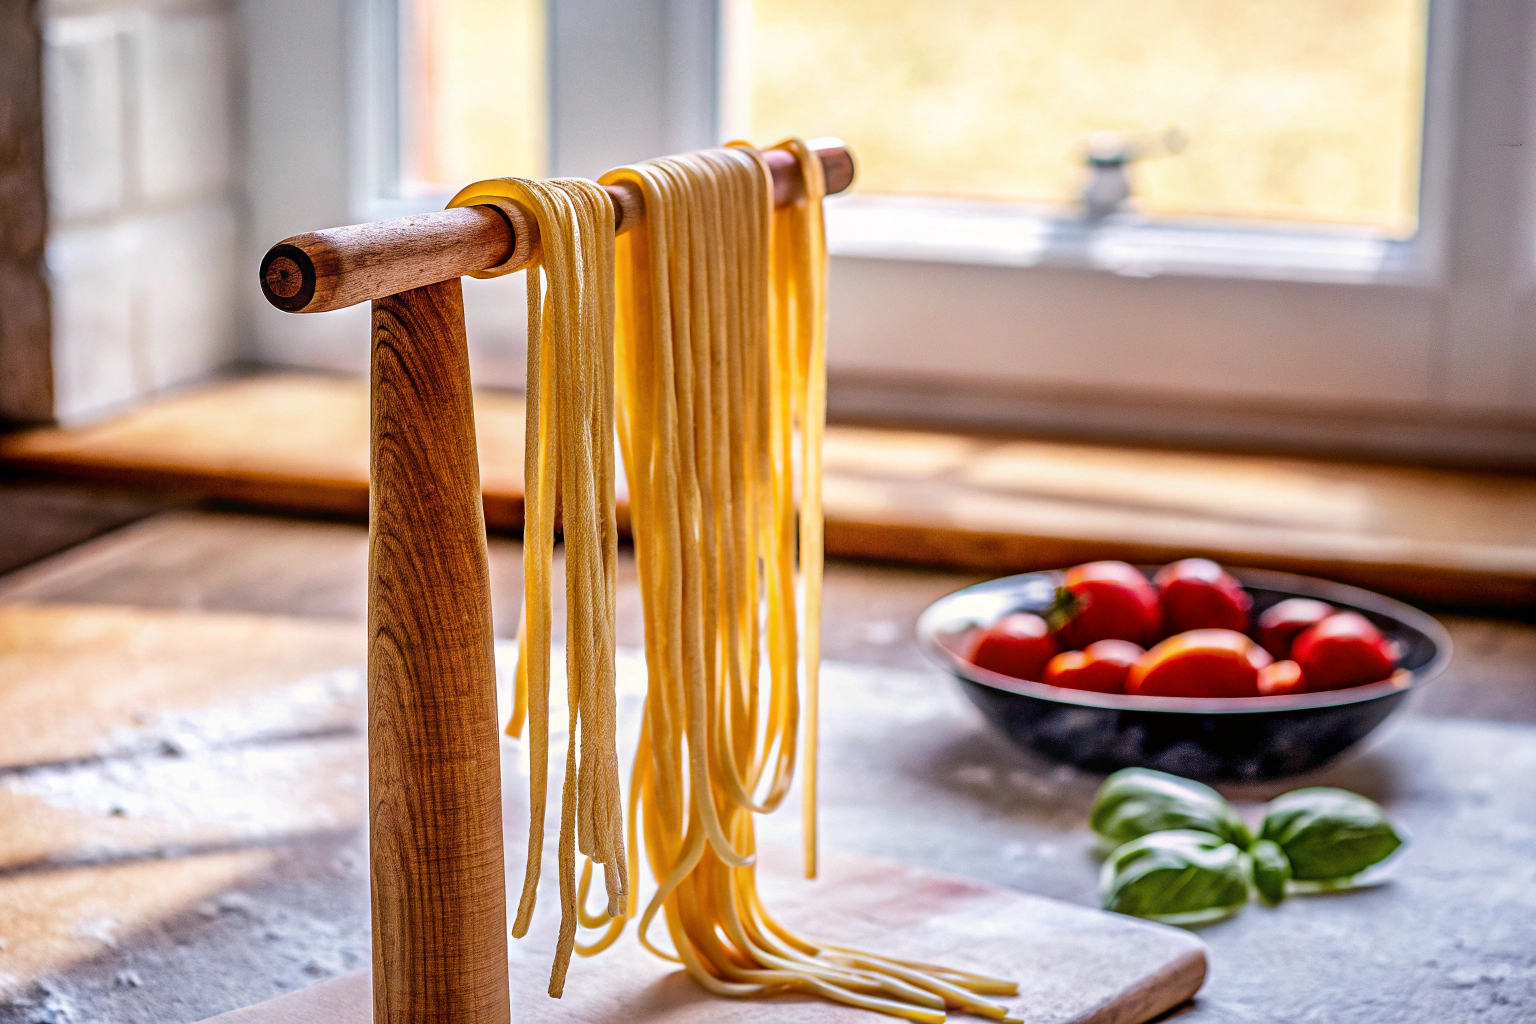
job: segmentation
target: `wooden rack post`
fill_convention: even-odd
[[[505,1024],[509,1019],[506,922],[496,690],[488,565],[460,279],[454,278],[374,300],[372,313],[368,631],[368,721],[374,1021],[380,1024]]]
[[[506,1024],[510,1020],[498,730],[487,554],[460,277],[505,264],[532,250],[538,228],[531,218],[499,207],[471,207],[293,236],[271,249],[261,263],[261,286],[270,303],[289,312],[315,312],[372,300],[368,630],[368,733],[370,796],[370,869],[373,939],[373,1020],[382,1024]],[[835,140],[816,146],[832,193],[848,188],[855,172],[850,152]],[[793,200],[799,186],[798,166],[786,151],[767,152],[778,206]],[[631,189],[611,187],[617,231],[634,225],[644,206]]]

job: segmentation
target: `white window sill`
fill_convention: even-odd
[[[1095,270],[1135,278],[1168,275],[1351,284],[1425,284],[1430,275],[1420,242],[1387,240],[1364,229],[1316,227],[1288,228],[1229,221],[1160,220],[1124,213],[1093,228],[1051,209],[1025,205],[927,198],[853,196],[827,203],[828,246],[833,255],[871,259],[908,260],[1006,267],[1046,267]]]

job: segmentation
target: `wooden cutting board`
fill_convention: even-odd
[[[1033,1024],[1141,1024],[1192,998],[1206,976],[1205,944],[1187,932],[871,858],[833,855],[824,859],[822,878],[811,883],[798,878],[782,863],[763,872],[764,899],[783,923],[806,934],[889,954],[956,966],[1016,980],[1021,994],[1007,1001],[1013,1015]],[[510,981],[517,1024],[784,1024],[872,1024],[884,1017],[808,997],[788,996],[759,1000],[727,1000],[708,995],[673,966],[647,954],[629,934],[596,958],[574,961],[562,1000],[545,996],[554,921],[548,919],[525,940],[511,942]],[[264,1003],[210,1018],[223,1024],[364,1024],[372,1019],[370,975],[361,970]]]

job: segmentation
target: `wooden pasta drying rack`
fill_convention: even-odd
[[[510,1021],[509,972],[530,984],[549,969],[520,952],[509,961],[494,664],[487,555],[460,277],[508,272],[528,265],[539,241],[532,214],[508,200],[291,237],[270,250],[261,263],[261,288],[272,305],[289,312],[318,312],[372,301],[368,631],[368,723],[372,971],[346,975],[218,1019],[227,1024],[504,1024]],[[889,863],[832,855],[814,892],[781,893],[806,921],[864,928],[848,941],[876,943],[894,955],[927,959],[936,935],[951,954],[1020,980],[1034,1022],[1139,1024],[1190,998],[1205,978],[1204,946],[1183,932]],[[691,986],[656,986],[659,963],[632,943],[608,951],[603,969],[561,1000],[519,1000],[517,1019],[534,1024],[579,1020],[593,1024],[740,1024],[770,1016],[808,1024],[872,1021],[866,1012],[815,999],[790,1005],[716,999]],[[853,182],[854,158],[840,142],[811,144],[823,164],[828,193],[842,192]],[[766,151],[777,206],[791,202],[803,189],[797,164],[788,151]],[[620,233],[645,216],[635,185],[607,186]]]
[[[509,201],[296,235],[271,248],[261,263],[261,288],[270,303],[287,312],[320,312],[372,301],[368,626],[368,732],[374,1020],[394,1024],[504,1024],[509,1018],[499,747],[488,565],[460,276],[522,269],[538,246],[538,227],[531,214]],[[762,153],[772,172],[775,205],[790,203],[803,187],[794,155],[783,149]],[[854,178],[853,156],[840,142],[815,143],[830,194],[845,190]],[[616,230],[623,233],[645,215],[637,186],[606,186],[613,203]]]

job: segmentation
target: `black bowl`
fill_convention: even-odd
[[[1326,763],[1365,737],[1399,707],[1410,690],[1439,674],[1451,656],[1450,636],[1431,616],[1386,596],[1328,581],[1263,570],[1230,569],[1253,598],[1253,617],[1287,597],[1310,597],[1362,614],[1400,645],[1399,671],[1389,680],[1342,690],[1286,696],[1239,698],[1154,697],[1079,691],[1004,676],[968,663],[960,654],[968,631],[1014,611],[1042,612],[1050,606],[1061,572],[1041,572],[996,579],[952,593],[931,605],[918,620],[918,639],[931,659],[960,679],[965,693],[992,723],[1016,743],[1057,760],[1098,772],[1139,765],[1193,778],[1262,780],[1302,772]]]

